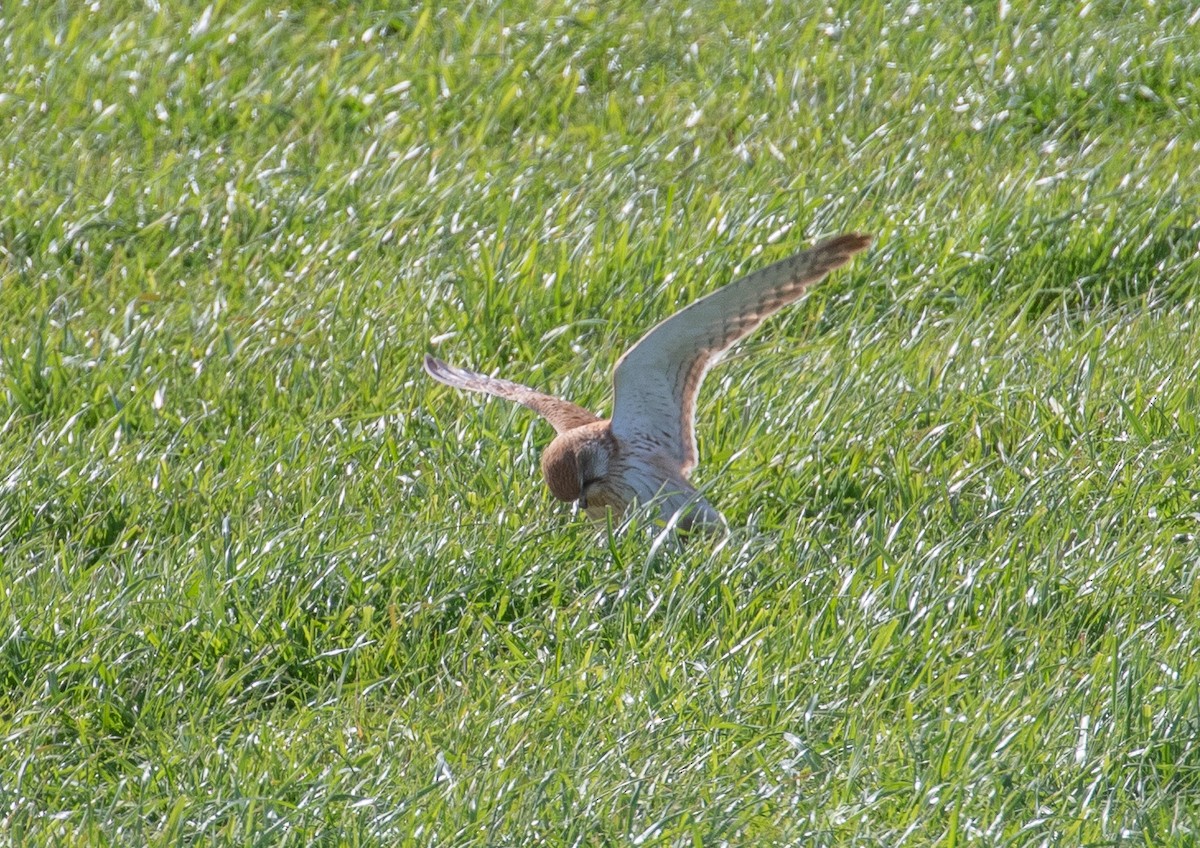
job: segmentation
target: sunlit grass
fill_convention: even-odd
[[[5,6],[0,29],[0,834],[12,844],[671,844],[952,845],[1189,844],[1200,820],[1200,334],[1194,325],[1200,248],[1200,54],[1190,5],[877,4],[868,8],[721,3],[637,8],[514,2],[453,9],[250,4],[237,7],[125,4]],[[449,392],[420,373],[423,352],[542,386],[603,412],[615,357],[647,327],[703,292],[828,234],[853,228],[878,235],[872,250],[768,325],[710,376],[700,403],[700,483],[730,521],[726,540],[678,548],[637,532],[599,533],[549,497],[536,474],[549,428],[522,409]]]

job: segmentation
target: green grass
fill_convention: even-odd
[[[0,24],[0,842],[15,844],[420,845],[1188,845],[1200,840],[1200,223],[1200,25],[1189,3],[989,4],[681,4],[599,6],[528,2],[400,7],[300,3],[292,8],[249,4],[9,4]],[[639,531],[600,534],[547,495],[536,466],[550,429],[523,409],[452,392],[421,374],[423,352],[545,387],[602,411],[617,354],[674,307],[820,237],[850,228],[878,234],[872,250],[768,325],[709,377],[699,408],[701,483],[731,523],[727,540],[675,549]]]

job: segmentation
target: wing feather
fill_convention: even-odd
[[[721,353],[756,329],[769,315],[798,299],[807,288],[869,245],[871,236],[851,232],[828,239],[808,250],[751,273],[698,300],[656,325],[622,356],[614,372],[614,406],[612,429],[617,439],[632,444],[661,446],[668,457],[679,463],[685,476],[697,460],[694,430],[695,399],[706,371]]]
[[[517,402],[536,412],[544,418],[560,433],[601,420],[596,416],[571,402],[539,392],[521,384],[455,367],[427,354],[424,360],[424,367],[427,373],[437,381],[459,389],[485,393]]]

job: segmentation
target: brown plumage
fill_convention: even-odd
[[[602,520],[610,508],[620,513],[633,502],[657,501],[664,521],[674,518],[684,527],[721,524],[721,516],[687,481],[697,458],[694,430],[695,401],[705,373],[726,349],[758,327],[769,315],[799,298],[807,288],[869,245],[871,236],[854,233],[830,238],[807,250],[743,277],[685,307],[650,330],[621,357],[614,372],[614,407],[612,420],[601,419],[573,403],[512,382],[456,368],[427,355],[423,366],[434,379],[457,388],[487,393],[518,402],[539,413],[551,423],[558,434],[542,455],[542,472],[553,495],[561,501],[577,501],[592,519]]]

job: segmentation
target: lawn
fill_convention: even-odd
[[[1190,845],[1200,841],[1200,20],[1190,2],[714,4],[471,3],[462,5],[97,3],[5,4],[0,27],[0,841],[15,845]],[[420,371],[424,353],[553,391],[603,413],[618,354],[672,310],[744,273],[847,229],[875,233],[873,248],[766,325],[710,374],[698,406],[699,484],[729,520],[728,536],[681,546],[656,540],[645,515],[599,531],[548,495],[537,467],[552,430],[525,409],[440,386]]]

